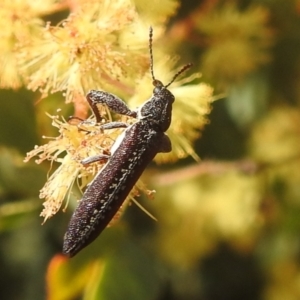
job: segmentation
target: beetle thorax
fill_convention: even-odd
[[[160,128],[164,133],[169,127],[171,122],[172,106],[175,99],[174,95],[166,88],[162,86],[163,87],[155,87],[153,93],[152,97],[140,108],[139,113],[139,119],[147,119],[151,122],[155,122]]]

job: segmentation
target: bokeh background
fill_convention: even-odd
[[[72,212],[80,195],[76,187],[66,213],[60,212],[41,226],[42,201],[39,197],[39,191],[46,181],[50,163],[35,164],[33,160],[25,165],[23,161],[27,151],[45,142],[41,135],[58,136],[45,112],[54,114],[59,107],[66,118],[74,113],[73,104],[65,104],[63,93],[55,93],[41,100],[39,91],[29,91],[25,84],[9,88],[3,84],[3,72],[8,54],[14,56],[13,48],[0,47],[2,55],[0,70],[1,83],[0,98],[0,298],[13,300],[52,299],[83,299],[232,300],[300,300],[300,33],[300,0],[247,0],[225,1],[217,0],[179,1],[152,1],[156,8],[155,14],[159,16],[166,6],[173,4],[172,14],[163,20],[166,30],[161,42],[170,54],[178,54],[183,62],[193,62],[195,70],[202,73],[201,80],[214,87],[214,100],[208,122],[202,131],[201,137],[195,142],[195,151],[201,159],[199,163],[189,157],[172,164],[158,165],[153,164],[144,172],[143,181],[151,189],[156,189],[155,200],[140,196],[138,201],[157,218],[156,223],[134,204],[128,207],[119,222],[105,231],[94,243],[70,261],[61,254],[63,236]],[[69,15],[77,1],[68,1],[54,11],[42,15],[41,20],[56,24]],[[0,3],[0,13],[6,11],[9,4],[13,17],[23,1],[12,1]],[[151,13],[152,6],[148,6],[147,1],[135,1],[138,10]],[[8,31],[3,23],[0,45]]]

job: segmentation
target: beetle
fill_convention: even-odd
[[[101,117],[97,108],[97,104],[104,104],[114,113],[129,116],[138,119],[132,126],[122,122],[113,122],[102,125],[101,129],[126,128],[117,138],[112,147],[109,155],[103,154],[88,158],[82,161],[83,165],[101,161],[107,162],[88,186],[82,198],[72,216],[64,237],[63,253],[72,257],[93,241],[106,227],[117,212],[149,163],[153,160],[157,153],[164,152],[170,152],[172,148],[170,139],[165,133],[171,124],[172,110],[172,105],[175,100],[174,96],[168,89],[178,76],[189,68],[192,64],[187,64],[178,72],[174,76],[167,86],[155,78],[153,68],[153,57],[152,46],[153,30],[150,26],[149,35],[150,69],[154,87],[152,96],[140,107],[134,111],[130,110],[126,104],[118,97],[104,91],[91,90],[86,97],[96,118],[96,121],[100,121]]]

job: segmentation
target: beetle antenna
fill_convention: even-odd
[[[153,81],[156,81],[154,74],[153,67],[153,51],[152,47],[153,43],[153,30],[152,26],[150,26],[149,33],[149,45],[150,61],[150,66],[151,74]]]
[[[153,82],[154,82],[158,81],[155,79],[153,67],[153,30],[152,26],[150,26],[149,31],[149,45],[150,63],[150,69]],[[172,84],[180,74],[181,74],[187,70],[192,66],[192,63],[190,63],[185,65],[173,76],[172,80],[164,87],[166,88]]]
[[[189,64],[184,65],[173,77],[171,81],[165,86],[166,88],[172,84],[178,76],[187,70],[191,67],[192,67],[193,64],[191,63],[187,63]]]

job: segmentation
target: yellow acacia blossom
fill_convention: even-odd
[[[158,5],[157,0],[147,3],[143,0],[111,0],[78,0],[74,1],[44,0],[31,1],[27,0],[2,0],[0,6],[0,23],[5,30],[0,31],[1,44],[0,51],[0,88],[19,88],[23,83],[29,89],[42,91],[42,96],[58,91],[66,91],[66,101],[71,101],[82,97],[90,88],[99,88],[106,89],[110,86],[130,94],[130,87],[123,85],[119,80],[128,77],[132,80],[132,75],[137,76],[144,73],[147,68],[144,53],[147,37],[143,34],[150,25],[157,27],[155,39],[168,18],[174,14],[179,5],[178,0],[160,0]],[[55,26],[45,25],[45,17],[68,8],[70,13],[66,20]]]
[[[69,194],[74,183],[77,181],[82,190],[100,170],[104,166],[105,162],[92,163],[88,165],[84,165],[80,162],[86,158],[100,154],[108,153],[114,141],[123,129],[113,129],[103,132],[98,124],[96,124],[93,118],[78,124],[70,124],[63,119],[56,116],[51,116],[52,120],[52,125],[58,128],[60,135],[55,138],[49,138],[49,142],[41,146],[36,146],[32,151],[28,152],[24,161],[27,162],[32,158],[37,156],[36,163],[40,163],[46,160],[51,161],[51,164],[55,162],[61,164],[48,179],[46,183],[40,192],[40,198],[45,198],[44,209],[41,214],[46,220],[55,214],[60,208],[63,201]],[[144,190],[146,194],[151,195],[141,183],[133,191],[129,197],[130,198],[139,193],[138,188]]]
[[[202,59],[202,67],[206,75],[222,83],[237,81],[262,65],[267,64],[270,60],[270,55],[269,51],[274,39],[272,30],[268,27],[269,16],[269,12],[261,6],[251,6],[247,9],[241,10],[232,2],[228,1],[221,9],[215,10],[203,17],[194,17],[195,24],[199,31],[206,35],[210,45]]]
[[[141,23],[132,3],[128,0],[106,1],[92,1],[82,5],[58,26],[47,26],[41,30],[40,34],[35,36],[31,39],[20,44],[21,50],[18,61],[20,69],[27,83],[28,88],[41,91],[43,96],[59,91],[64,91],[68,103],[84,96],[91,89],[102,89],[109,90],[118,88],[123,89],[127,92],[130,87],[126,87],[119,78],[134,78],[144,73],[148,66],[147,54],[144,50],[147,46],[147,33],[142,43],[140,34],[129,34],[136,31],[140,33]],[[123,36],[128,37],[125,42]]]
[[[182,268],[193,267],[198,263],[199,257],[203,257],[212,250],[220,239],[227,241],[238,241],[246,246],[252,240],[256,238],[259,231],[264,221],[261,216],[260,210],[262,198],[262,189],[264,188],[258,176],[242,176],[237,170],[231,170],[224,173],[220,172],[218,176],[206,177],[204,178],[200,176],[193,179],[185,180],[180,177],[180,184],[173,184],[163,191],[168,194],[168,201],[156,201],[156,214],[162,223],[159,231],[157,243],[160,254],[171,263]],[[175,247],[178,251],[171,251]],[[234,189],[229,189],[230,186],[234,186]],[[226,201],[224,201],[224,195],[226,195]],[[201,199],[199,202],[199,195],[201,195]]]
[[[16,55],[17,50],[16,45],[21,41],[30,40],[31,35],[35,35],[43,24],[41,17],[42,15],[51,13],[57,10],[58,6],[57,1],[53,0],[37,0],[33,1],[29,0],[2,0],[0,6],[0,26],[2,29],[0,33],[0,41],[1,45],[0,50],[0,88],[18,88],[23,84],[18,69]]]
[[[175,0],[154,0],[150,1],[146,0],[134,0],[135,5],[138,12],[141,17],[142,18],[151,22],[152,24],[153,25],[159,23],[165,22],[168,18],[174,14],[179,6],[179,2]]]

